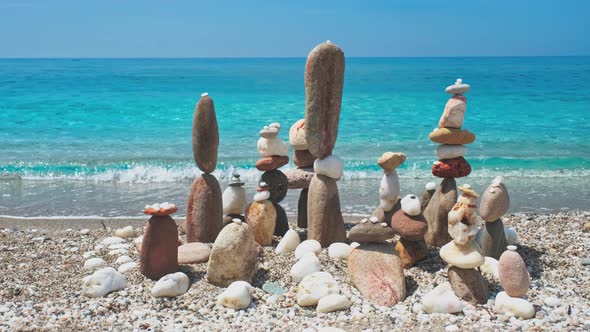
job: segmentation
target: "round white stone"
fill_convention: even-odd
[[[294,283],[300,283],[304,277],[312,273],[317,272],[321,270],[321,264],[318,257],[314,255],[306,255],[293,265],[290,271],[290,275]]]
[[[257,143],[257,149],[259,153],[262,157],[281,156],[288,156],[289,148],[288,144],[279,138],[277,137],[268,138],[260,137]]]
[[[316,309],[317,312],[324,312],[322,313],[332,312],[340,310],[345,310],[349,308],[352,304],[345,296],[338,294],[331,294],[321,298],[318,302]]]
[[[440,248],[439,253],[442,259],[450,265],[456,266],[463,269],[469,269],[478,267],[484,264],[485,260],[484,256],[479,251],[478,246],[471,241],[463,245],[459,245],[454,241],[452,241]]]
[[[532,304],[528,301],[524,299],[520,298],[510,297],[506,292],[502,291],[503,292],[498,293],[495,300],[494,308],[494,312],[501,314],[510,313],[517,317],[528,319],[534,317],[535,313],[535,310]]]
[[[515,245],[519,243],[518,235],[517,232],[510,228],[506,226],[504,228],[505,237],[509,245]]]
[[[345,243],[333,243],[329,246],[328,250],[328,254],[330,258],[337,259],[347,259],[349,255],[353,248],[349,245]]]
[[[550,296],[545,298],[544,299],[543,301],[547,306],[552,307],[557,307],[561,305],[561,300],[555,297]]]
[[[316,255],[321,252],[321,245],[318,241],[309,239],[311,240],[306,240],[300,243],[295,250],[295,257],[296,259],[300,259],[305,253],[310,252],[314,253]]]
[[[134,237],[136,236],[136,232],[134,228],[130,225],[123,228],[115,230],[114,236],[119,237],[124,239]]]
[[[243,281],[236,281],[231,284],[218,296],[217,301],[218,304],[230,309],[239,310],[245,309],[249,306],[251,299],[252,286],[250,286],[247,282]]]
[[[406,195],[401,201],[401,208],[404,212],[405,213],[410,216],[416,216],[420,214],[421,212],[421,203],[419,198],[415,195],[409,194],[411,195]]]
[[[151,290],[151,295],[154,297],[175,297],[179,295],[183,294],[187,292],[189,288],[189,279],[187,275],[181,272],[178,272],[166,275],[158,280]]]
[[[275,250],[275,253],[280,254],[284,253],[288,253],[296,250],[297,247],[300,243],[300,238],[297,232],[293,230],[288,230],[283,237],[277,246]]]
[[[459,157],[464,156],[467,151],[467,147],[463,145],[459,145],[441,144],[443,145],[439,145],[436,149],[435,152],[438,158],[443,159],[450,159]]]
[[[337,180],[340,179],[343,173],[343,162],[338,156],[334,155],[330,155],[322,159],[317,158],[314,162],[314,171],[318,174],[324,175]]]
[[[93,274],[84,278],[82,289],[82,293],[90,297],[103,297],[109,293],[126,287],[126,277],[111,267],[107,267],[93,273]]]
[[[254,195],[253,200],[257,202],[263,201],[268,199],[270,196],[270,192],[267,190],[259,192],[258,192]]]
[[[118,272],[125,274],[126,273],[131,271],[137,267],[137,263],[135,262],[128,262],[123,264],[118,267]]]
[[[436,183],[434,182],[429,182],[425,185],[425,189],[430,191],[431,190],[435,190],[436,188]]]
[[[223,215],[236,214],[240,215],[244,213],[245,208],[247,204],[247,197],[245,188],[237,186],[228,186],[224,191],[222,195],[223,209]]]
[[[115,236],[111,236],[113,237],[108,237],[104,239],[100,242],[101,245],[106,246],[117,244],[125,242],[125,241],[123,238]]]
[[[379,194],[380,199],[395,203],[399,196],[400,192],[400,186],[398,173],[395,169],[392,173],[383,175],[380,185]]]
[[[499,261],[492,257],[487,257],[487,256],[483,259],[485,259],[484,264],[480,266],[480,268],[481,272],[489,274],[493,276],[495,280],[499,281],[499,274],[498,270],[499,266]]]
[[[340,291],[338,284],[331,274],[324,272],[315,272],[303,278],[303,280],[299,283],[296,297],[297,303],[301,306],[315,306],[322,297],[332,294],[338,294]]]
[[[84,269],[89,270],[94,270],[103,266],[106,265],[106,261],[101,258],[97,257],[93,257],[95,258],[91,258],[85,261],[84,265]]]
[[[118,257],[114,264],[116,264],[120,265],[126,263],[134,261],[129,257],[130,256],[125,255],[123,256]]]
[[[442,283],[436,287],[422,298],[422,309],[427,313],[455,313],[463,311],[463,305],[460,300],[455,294],[449,282]]]

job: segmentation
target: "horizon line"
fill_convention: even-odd
[[[65,56],[53,57],[4,57],[0,56],[0,60],[50,60],[54,59],[57,60],[61,59],[65,60],[72,59],[126,59],[184,59],[188,60],[193,59],[257,59],[306,59],[308,56],[258,56],[246,56],[242,57],[224,56],[202,57],[185,57],[181,56],[175,57],[152,57],[148,56],[144,57],[120,57],[116,56],[98,57],[93,56],[85,57],[69,57]],[[397,58],[401,59],[418,58],[526,58],[559,57],[589,57],[590,54],[586,55],[475,55],[453,56],[345,56],[349,59],[388,59]]]

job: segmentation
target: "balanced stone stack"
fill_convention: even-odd
[[[148,278],[158,280],[168,274],[176,272],[178,265],[178,230],[175,221],[169,216],[177,211],[177,205],[167,203],[148,205],[144,208],[144,213],[151,215],[144,233],[141,245],[140,269],[142,274]]]
[[[242,221],[246,221],[243,215],[247,204],[246,199],[246,191],[243,187],[245,183],[240,179],[240,175],[237,173],[233,173],[232,178],[222,196],[223,206],[223,213],[224,217],[223,222],[224,227],[236,218]]]
[[[260,182],[257,192],[252,199],[254,200],[246,209],[246,221],[250,226],[253,232],[256,242],[263,246],[268,246],[272,244],[272,240],[276,225],[277,213],[273,204],[269,199],[271,195],[270,190],[270,186],[264,182]]]
[[[305,73],[306,108],[305,119],[305,136],[309,151],[315,157],[314,166],[315,174],[310,183],[307,204],[308,232],[308,239],[314,239],[320,242],[323,248],[335,242],[344,242],[347,238],[340,206],[339,194],[336,182],[343,174],[343,164],[340,158],[332,154],[337,138],[343,86],[345,61],[344,54],[339,47],[328,41],[317,46],[308,54]]]
[[[503,223],[501,217],[508,211],[510,204],[510,200],[506,186],[503,184],[504,180],[501,176],[497,176],[483,194],[480,204],[479,211],[480,217],[485,221],[485,225],[478,234],[477,238],[482,248],[483,255],[497,259],[501,256],[508,244],[505,233]]]
[[[217,156],[219,141],[218,128],[213,100],[207,93],[203,93],[195,108],[192,133],[193,139],[192,144],[194,160],[199,168],[203,173],[193,183],[188,199],[186,222],[187,242],[198,242],[209,243],[214,242],[223,225],[223,210],[221,188],[216,178],[211,173],[216,169]]]
[[[450,265],[448,272],[449,281],[455,294],[466,301],[476,304],[484,304],[488,301],[489,291],[487,282],[476,268],[484,264],[485,260],[483,255],[479,252],[479,246],[474,242],[474,238],[478,230],[478,217],[476,213],[478,194],[471,189],[469,185],[465,185],[458,188],[463,192],[448,215],[448,231],[453,240],[440,249],[440,255],[442,259]]]
[[[424,238],[428,228],[426,221],[421,212],[421,203],[419,198],[415,195],[407,195],[401,201],[401,209],[396,212],[391,218],[391,227],[395,233],[399,235],[400,239],[397,242],[395,247],[400,256],[403,267],[407,269],[413,266],[417,262],[426,258],[428,253],[427,247]]]
[[[429,228],[425,238],[427,245],[439,247],[451,240],[447,231],[447,216],[457,199],[457,194],[455,178],[460,178],[469,175],[471,171],[471,166],[463,157],[467,150],[465,145],[472,143],[475,139],[475,135],[469,131],[461,129],[466,109],[466,99],[463,95],[471,89],[469,85],[462,83],[462,79],[457,79],[456,83],[446,88],[446,92],[452,95],[445,107],[437,128],[429,134],[430,140],[436,143],[440,143],[435,152],[439,160],[434,163],[432,169],[433,175],[444,179],[439,186],[424,211],[424,215],[428,223]]]
[[[517,316],[525,319],[532,318],[535,314],[535,310],[533,306],[530,302],[523,298],[526,294],[530,286],[531,280],[524,261],[520,255],[516,251],[517,247],[513,245],[509,245],[506,250],[501,255],[499,260],[498,269],[499,281],[504,290],[503,292],[499,292],[496,297],[494,309],[497,313],[504,313],[509,312]]]
[[[289,189],[302,189],[298,201],[297,226],[301,228],[307,228],[307,201],[309,185],[313,176],[313,165],[316,158],[308,149],[305,131],[305,119],[300,119],[293,124],[289,131],[289,143],[294,149],[294,154],[293,159],[294,163],[297,167],[286,172],[289,183]]]

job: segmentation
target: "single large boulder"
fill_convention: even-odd
[[[223,228],[213,245],[207,269],[207,280],[211,283],[221,287],[225,287],[235,281],[240,280],[250,283],[258,268],[258,263],[256,246],[256,242],[251,228],[247,223],[239,222],[233,222]]]
[[[457,188],[455,179],[451,178],[444,179],[436,190],[423,214],[428,224],[428,229],[424,237],[425,240],[428,245],[436,247],[441,247],[452,240],[448,232],[448,214],[456,203],[457,199]]]
[[[213,175],[207,174],[203,174],[194,181],[188,198],[186,224],[187,242],[199,242],[210,243],[214,242],[223,225],[223,207],[221,190],[218,181]]]
[[[216,167],[218,148],[219,143],[218,128],[213,100],[207,93],[204,93],[196,106],[193,119],[192,140],[193,153],[194,159],[198,167],[205,173],[210,173],[214,171]]]
[[[338,190],[336,180],[323,175],[317,175],[312,179],[308,193],[307,207],[308,227],[308,239],[313,239],[319,241],[324,248],[335,242],[346,242],[346,233],[343,218],[341,212]]]
[[[349,275],[353,284],[365,298],[375,304],[385,306],[392,306],[405,299],[405,281],[403,269],[401,261],[399,257],[390,245],[364,244],[353,249],[348,258]]]

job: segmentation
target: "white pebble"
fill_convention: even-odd
[[[297,232],[293,230],[288,230],[283,237],[277,246],[275,250],[275,253],[280,254],[284,253],[288,253],[296,250],[297,246],[300,244],[300,240],[299,236]]]
[[[436,183],[434,182],[429,182],[425,185],[425,189],[430,191],[431,190],[435,190],[436,186]]]
[[[549,296],[544,299],[544,302],[547,306],[552,307],[556,307],[561,305],[561,300],[555,297]]]
[[[155,297],[175,297],[179,295],[183,294],[187,292],[189,287],[189,279],[187,275],[181,272],[178,272],[166,275],[158,280],[151,290],[151,295]]]
[[[116,264],[120,265],[126,263],[134,261],[129,257],[130,256],[125,255],[123,256],[118,257],[114,264]]]
[[[415,195],[410,195],[407,195],[401,199],[401,208],[404,212],[405,213],[410,216],[416,216],[420,214],[421,212],[421,204],[420,199]]]
[[[324,312],[322,313],[332,312],[340,310],[345,310],[349,308],[352,304],[345,296],[338,294],[331,294],[321,298],[318,302],[316,309],[317,312]]]
[[[306,255],[293,265],[290,271],[290,275],[294,283],[299,283],[306,276],[312,273],[317,272],[321,270],[321,265],[318,257],[313,254],[311,255]]]
[[[101,258],[95,257],[93,258],[91,258],[85,261],[84,265],[84,269],[89,270],[93,270],[104,266],[105,264],[106,266],[106,261]]]
[[[126,227],[119,229],[116,230],[114,234],[114,236],[119,237],[124,239],[134,237],[136,236],[136,232],[134,228],[131,226],[126,226]]]
[[[218,296],[217,301],[218,304],[231,309],[237,310],[246,309],[249,305],[251,300],[251,296],[252,288],[249,284],[243,281],[236,281],[231,284]]]
[[[82,291],[86,296],[93,297],[103,297],[109,293],[126,287],[126,277],[111,267],[107,267],[93,273],[93,274],[84,278],[83,283]]]
[[[130,271],[131,271],[137,267],[137,263],[135,262],[128,262],[123,264],[118,267],[118,272],[125,274],[126,273]]]
[[[349,255],[353,248],[349,245],[345,243],[334,243],[329,246],[328,251],[328,255],[330,258],[337,259],[347,259]]]
[[[305,240],[299,244],[295,250],[295,257],[296,259],[300,259],[306,252],[312,252],[317,255],[317,254],[321,252],[321,245],[318,241],[314,240]]]
[[[258,192],[254,195],[253,200],[257,202],[263,201],[268,199],[270,196],[270,192],[267,190],[259,192]]]
[[[340,179],[343,173],[343,162],[338,156],[334,155],[330,155],[322,159],[317,158],[314,162],[314,171],[318,174],[324,175],[336,180]]]

